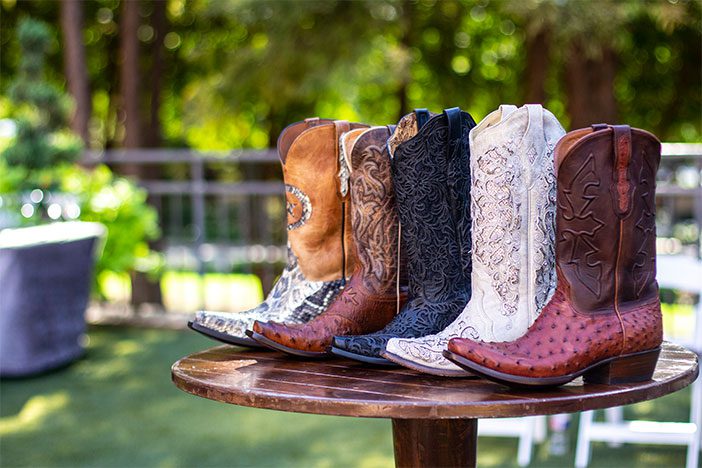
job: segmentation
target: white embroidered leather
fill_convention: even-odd
[[[388,352],[414,364],[414,368],[441,375],[465,375],[465,372],[442,356],[450,338],[463,337],[491,342],[513,340],[525,333],[555,290],[555,206],[556,186],[553,151],[556,143],[565,132],[555,117],[539,105],[527,105],[518,109],[514,106],[503,105],[484,119],[470,134],[471,164],[472,265],[472,297],[465,309],[455,321],[440,333],[416,339],[391,339],[385,348]]]

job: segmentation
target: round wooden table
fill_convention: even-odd
[[[395,460],[397,466],[474,466],[476,462],[477,434],[477,419],[554,414],[597,409],[634,403],[652,399],[677,391],[693,382],[698,374],[697,355],[679,346],[664,342],[653,380],[641,383],[622,385],[605,385],[585,384],[579,379],[565,386],[546,390],[516,390],[480,379],[440,378],[414,372],[404,368],[388,368],[372,367],[349,360],[333,359],[318,361],[303,361],[275,352],[250,350],[231,346],[216,347],[183,358],[172,365],[172,380],[179,388],[194,395],[231,404],[285,411],[342,416],[392,418]]]

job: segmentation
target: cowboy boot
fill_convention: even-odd
[[[553,159],[553,150],[564,131],[555,117],[539,105],[528,105],[518,109],[514,106],[502,106],[484,119],[470,132],[472,245],[471,299],[459,317],[440,333],[415,339],[392,338],[387,344],[384,356],[397,363],[418,371],[441,376],[466,376],[471,375],[445,358],[442,354],[451,338],[462,337],[491,342],[514,340],[526,332],[555,290],[555,208],[556,188]]]
[[[350,171],[350,193],[352,204],[351,218],[358,261],[356,269],[344,290],[324,313],[302,326],[256,321],[247,335],[267,346],[293,355],[310,358],[329,357],[327,350],[334,335],[367,334],[383,328],[394,316],[407,295],[399,291],[397,220],[394,191],[390,173],[390,161],[386,143],[393,130],[387,127],[372,127],[355,140],[346,133],[342,138],[342,147],[348,156],[345,161]]]
[[[462,310],[470,297],[470,186],[468,133],[475,124],[470,115],[454,107],[429,120],[414,137],[397,146],[392,164],[392,172],[401,227],[401,246],[407,254],[409,288],[408,301],[399,314],[383,329],[375,333],[358,336],[339,336],[334,338],[331,351],[335,354],[364,362],[382,365],[395,365],[381,356],[388,340],[395,337],[411,338],[437,333],[453,321]]]
[[[251,327],[255,320],[275,320],[303,324],[320,314],[342,290],[346,280],[345,270],[355,267],[356,258],[345,211],[345,203],[339,196],[338,163],[339,159],[338,138],[345,131],[366,129],[367,125],[314,118],[290,125],[280,135],[277,146],[283,170],[287,205],[288,225],[288,262],[282,274],[263,303],[254,309],[240,313],[200,311],[189,325],[193,329],[209,337],[226,343],[248,346],[261,346],[245,335],[245,330]]]
[[[492,380],[515,386],[550,386],[564,384],[582,375],[585,382],[611,384],[644,381],[650,379],[655,368],[662,340],[662,322],[656,274],[655,217],[655,178],[660,159],[660,143],[651,133],[625,126],[610,126],[602,124],[568,133],[556,146],[557,195],[556,236],[557,291],[526,334],[514,341],[502,343],[483,343],[463,338],[451,339],[444,355],[463,368]]]

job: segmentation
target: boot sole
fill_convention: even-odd
[[[233,336],[204,327],[192,321],[188,321],[188,327],[193,330],[207,337],[226,344],[246,347],[264,349],[266,348],[250,338]]]
[[[386,350],[380,355],[391,361],[402,366],[418,372],[442,377],[463,378],[477,378],[477,376],[464,369],[455,370],[445,369],[439,369],[423,365],[406,359],[390,352]]]
[[[383,358],[371,357],[349,352],[332,346],[330,348],[330,352],[335,355],[364,363],[378,366],[389,367],[396,367],[397,364],[387,359]]]
[[[533,388],[544,388],[562,385],[582,376],[585,383],[614,385],[641,382],[651,380],[660,352],[660,347],[654,349],[610,358],[595,363],[577,372],[561,376],[551,377],[529,377],[507,374],[480,365],[462,356],[445,349],[443,353],[446,358],[465,369],[489,380],[512,387]]]
[[[246,335],[260,344],[273,350],[282,352],[295,357],[311,359],[323,359],[331,357],[328,352],[315,352],[299,350],[285,346],[251,330],[246,330]]]

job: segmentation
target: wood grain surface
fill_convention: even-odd
[[[690,384],[698,375],[697,355],[677,345],[664,343],[653,380],[636,384],[616,385],[583,384],[581,378],[561,387],[545,390],[516,390],[480,379],[444,378],[420,374],[405,368],[381,368],[341,359],[306,361],[269,351],[256,351],[230,346],[215,347],[183,358],[172,366],[172,379],[179,388],[194,395],[231,404],[293,412],[347,416],[404,419],[444,419],[509,417],[572,412],[617,406],[653,399],[676,391]]]

